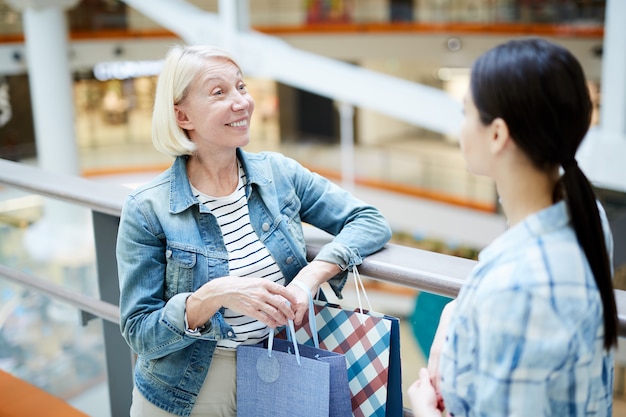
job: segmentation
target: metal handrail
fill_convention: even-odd
[[[457,257],[394,244],[387,244],[384,249],[367,257],[359,270],[368,277],[424,291],[451,297],[456,296],[464,280],[475,264],[475,261]],[[79,177],[65,174],[46,172],[36,167],[0,159],[0,184],[6,185],[90,208],[94,211],[119,217],[125,197],[131,190],[122,186],[97,182]],[[618,308],[619,335],[626,338],[626,291],[615,290]],[[314,235],[306,239],[309,256],[313,256],[319,251],[323,238]],[[22,273],[12,273],[12,278],[22,281],[26,285],[35,284],[27,282],[30,277]],[[113,318],[109,309],[105,307],[101,312],[107,320]],[[10,274],[3,266],[0,270],[1,275]],[[53,287],[40,287],[47,292],[52,291]],[[57,292],[56,297],[68,297]],[[69,297],[65,301],[75,304]],[[86,301],[74,300],[78,303]]]
[[[119,325],[120,319],[119,306],[98,299],[50,282],[46,280],[18,270],[10,268],[0,264],[0,276],[21,285],[41,292],[57,300],[62,301],[84,312],[91,314],[96,317],[104,319],[108,321]]]
[[[11,161],[0,159],[0,183],[16,188],[89,208],[94,211],[119,217],[124,199],[130,190],[122,186],[97,182],[76,176],[48,171],[44,171],[36,167]]]
[[[464,280],[476,263],[475,261],[457,257],[394,244],[387,244],[382,250],[365,258],[359,269],[362,274],[371,278],[449,297],[456,297]],[[47,172],[35,167],[0,159],[0,183],[5,185],[89,208],[95,213],[119,219],[124,200],[130,190],[122,186],[96,182],[71,175]],[[113,326],[107,331],[119,334],[118,326],[120,318],[118,305],[86,295],[21,271],[0,264],[0,276],[22,285],[42,292],[56,299],[67,303],[84,312],[108,321]],[[329,237],[305,228],[305,237],[308,257],[313,258]],[[619,323],[618,333],[622,337],[626,337],[626,291],[615,290]],[[128,410],[126,394],[130,389],[122,385],[119,389],[123,394],[110,393],[112,406],[115,402],[120,410]],[[125,371],[111,367],[108,371],[119,384],[119,375],[125,375]],[[405,408],[404,417],[413,417],[412,411]],[[104,220],[96,216],[99,222]],[[111,392],[111,381],[108,386]],[[124,369],[125,364],[119,366]]]

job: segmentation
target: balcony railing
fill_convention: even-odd
[[[69,304],[87,315],[103,319],[103,331],[111,415],[126,415],[131,402],[133,357],[119,330],[119,314],[118,307],[119,293],[115,255],[115,240],[123,201],[129,190],[122,186],[114,185],[63,174],[47,172],[31,166],[0,159],[0,184],[13,188],[88,208],[92,214],[96,254],[96,266],[100,299],[91,297],[20,270],[0,264],[0,277],[4,278]],[[464,280],[474,265],[475,261],[389,243],[383,250],[366,258],[360,268],[361,273],[370,278],[444,296],[455,297]],[[621,337],[626,336],[626,292],[616,290],[619,315],[619,333]],[[318,252],[324,238],[314,233],[309,233],[307,239],[308,254],[311,258]],[[410,411],[406,410],[405,415],[410,416]]]

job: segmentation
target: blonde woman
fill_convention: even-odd
[[[241,149],[248,144],[254,101],[247,89],[241,69],[226,52],[207,46],[175,46],[167,55],[157,86],[153,117],[153,141],[157,149],[176,158],[171,167],[149,183],[132,192],[125,203],[120,221],[117,249],[121,296],[121,332],[137,356],[131,416],[236,416],[236,349],[238,345],[257,343],[265,339],[273,328],[283,325],[290,319],[300,322],[308,307],[307,293],[292,281],[298,280],[314,292],[327,280],[336,293],[340,294],[349,269],[364,257],[382,248],[391,236],[388,224],[379,211],[293,160],[276,153],[249,153]],[[311,262],[307,261],[302,226],[303,221],[335,236]]]

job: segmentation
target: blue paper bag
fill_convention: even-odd
[[[272,334],[269,341],[254,345],[240,345],[237,350],[237,415],[243,417],[294,417],[352,417],[346,362],[344,355],[308,346],[298,345],[286,340],[274,339]]]

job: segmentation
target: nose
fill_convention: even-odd
[[[250,107],[250,100],[247,95],[236,93],[234,97],[232,107],[233,111],[237,111],[246,110]]]

